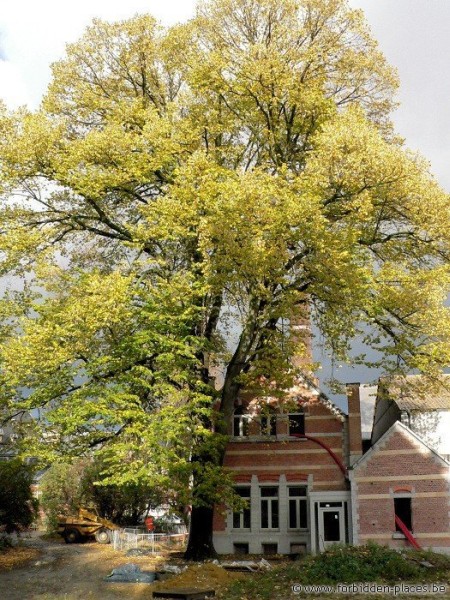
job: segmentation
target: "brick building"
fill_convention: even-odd
[[[446,448],[447,441],[435,436],[433,446],[426,442],[420,432],[414,432],[404,421],[405,410],[397,410],[406,399],[391,389],[392,397],[388,399],[384,389],[376,399],[374,410],[377,437],[363,456],[362,450],[360,384],[348,384],[348,415],[344,413],[321,392],[313,381],[305,378],[280,402],[274,399],[239,398],[230,428],[230,438],[226,452],[225,467],[233,474],[236,492],[247,501],[246,509],[233,512],[217,506],[214,522],[214,544],[219,553],[317,553],[334,543],[361,544],[371,540],[394,547],[404,547],[408,542],[395,520],[397,514],[420,545],[450,552],[449,502],[450,498],[450,464],[438,450]],[[445,423],[446,415],[436,415],[432,405],[446,406],[446,400],[431,400],[429,393],[426,405],[425,423]],[[420,418],[419,400],[414,398],[416,414],[407,424],[424,423],[424,417]]]
[[[321,551],[332,543],[352,543],[351,510],[351,496],[345,469],[362,455],[359,410],[354,404],[359,397],[350,390],[349,399],[350,412],[346,415],[318,390],[314,382],[305,379],[296,386],[280,404],[274,399],[240,399],[230,426],[230,440],[226,451],[225,467],[233,474],[237,493],[248,501],[247,509],[233,513],[218,506],[215,512],[214,539],[216,550],[220,553],[297,553]]]
[[[449,502],[450,497],[449,476],[449,463],[434,450],[425,444],[423,440],[400,421],[396,421],[355,465],[350,474],[352,498],[353,543],[362,544],[370,540],[396,548],[408,546],[408,541],[395,522],[395,515],[399,516],[421,547],[450,552]]]

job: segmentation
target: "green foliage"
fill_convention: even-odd
[[[36,516],[38,503],[32,494],[31,486],[33,481],[33,468],[29,465],[24,463],[18,459],[0,461],[0,528],[7,533],[11,533],[29,527],[33,522]]]
[[[450,574],[450,557],[430,552],[405,551],[401,552],[374,544],[363,546],[335,546],[323,553],[315,556],[309,556],[297,562],[283,565],[265,574],[234,583],[223,596],[224,600],[240,600],[248,598],[254,600],[272,600],[291,589],[292,584],[314,584],[335,585],[339,583],[357,583],[380,582],[393,583],[403,581],[415,582],[434,581],[447,581]],[[424,565],[424,560],[428,565]]]
[[[135,483],[131,482],[120,485],[102,485],[103,472],[104,466],[97,460],[87,465],[81,478],[81,488],[83,496],[83,502],[85,506],[93,506],[99,515],[119,525],[137,525],[144,514],[149,511],[164,504],[169,504],[170,499],[174,505],[174,498],[167,489],[165,492],[152,486],[149,482]]]
[[[147,15],[112,24],[96,20],[53,68],[53,78],[40,110],[0,113],[0,274],[19,275],[27,282],[22,290],[6,293],[0,302],[0,396],[7,412],[40,410],[40,420],[30,427],[25,452],[42,457],[44,464],[99,448],[112,484],[175,486],[188,504],[210,506],[222,489],[223,436],[241,388],[284,399],[284,392],[300,374],[292,368],[292,354],[305,352],[305,340],[296,340],[282,324],[311,314],[328,350],[341,360],[348,359],[352,339],[360,333],[369,347],[380,350],[378,364],[389,374],[416,369],[435,377],[450,360],[450,312],[444,304],[450,283],[449,198],[434,181],[425,162],[404,148],[389,122],[397,80],[371,36],[360,11],[351,10],[345,0],[207,0],[188,24],[165,29]],[[221,364],[225,379],[219,392],[210,381]],[[232,348],[224,340],[230,330],[236,339]],[[194,478],[192,494],[186,484]]]
[[[303,570],[302,581],[309,581],[313,583],[322,581],[326,583],[339,582],[359,582],[385,580],[383,581],[418,580],[422,572],[418,566],[410,562],[400,553],[387,547],[374,544],[370,544],[366,546],[337,546],[321,554],[317,557],[306,559],[303,564]]]
[[[104,465],[100,459],[80,459],[69,462],[62,462],[56,463],[50,467],[41,479],[41,505],[46,517],[47,529],[51,532],[56,529],[59,515],[68,516],[77,516],[79,509],[88,507],[94,510],[98,515],[108,519],[119,525],[135,525],[139,522],[139,518],[149,509],[153,509],[163,504],[172,504],[176,510],[176,497],[173,491],[166,489],[164,493],[159,489],[153,486],[147,481],[140,483],[127,482],[122,484],[105,484]]]
[[[76,515],[79,509],[83,504],[83,492],[81,486],[81,480],[88,461],[76,461],[72,462],[62,462],[56,463],[49,468],[40,480],[40,488],[41,494],[40,503],[45,515],[47,530],[51,532],[57,529],[58,515]]]

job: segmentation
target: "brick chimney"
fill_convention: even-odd
[[[350,383],[346,385],[347,390],[348,408],[348,440],[349,462],[349,466],[351,466],[363,455],[362,446],[361,419],[360,396],[360,383]]]
[[[303,368],[307,367],[313,362],[312,345],[312,331],[309,304],[305,303],[297,308],[297,313],[290,318],[290,335],[293,340],[304,345],[304,351],[300,354],[295,354],[292,358],[293,365],[298,368]]]

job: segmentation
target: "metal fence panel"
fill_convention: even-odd
[[[187,533],[173,534],[164,534],[142,533],[140,529],[125,528],[127,529],[114,530],[112,540],[114,550],[127,551],[131,549],[139,549],[147,554],[158,555],[170,551],[183,550],[187,539]]]

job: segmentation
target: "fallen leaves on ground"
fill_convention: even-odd
[[[17,547],[9,548],[0,553],[0,571],[9,570],[22,567],[23,566],[30,561],[36,559],[40,554],[39,549],[18,546]]]

